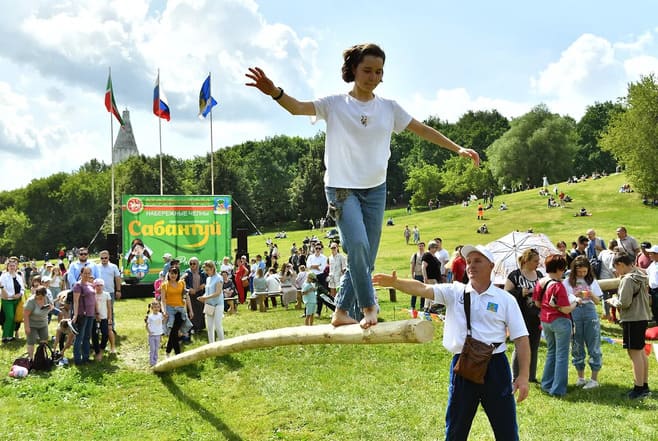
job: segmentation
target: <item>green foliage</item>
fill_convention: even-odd
[[[510,124],[508,120],[495,109],[490,111],[469,111],[462,116],[453,127],[451,139],[464,147],[471,148],[477,151],[480,155],[482,160],[486,160],[487,148],[510,128]]]
[[[433,199],[438,195],[441,190],[441,181],[438,167],[434,165],[423,165],[411,171],[407,184],[406,189],[411,195],[411,203],[413,207],[426,207],[429,199]]]
[[[602,103],[596,103],[592,106],[588,106],[585,114],[577,124],[576,128],[578,135],[578,149],[575,156],[574,165],[574,174],[577,176],[587,175],[588,176],[595,172],[605,172],[609,173],[614,172],[616,166],[616,162],[610,152],[602,150],[599,144],[599,140],[607,129],[610,119],[615,115],[624,111],[623,107],[620,103],[614,104],[609,101]]]
[[[613,116],[607,133],[602,136],[601,143],[603,149],[612,153],[625,168],[630,181],[637,191],[651,198],[658,196],[658,163],[655,159],[658,155],[658,86],[654,74],[642,78],[637,82],[629,85],[626,101],[626,111],[617,113]]]
[[[441,193],[446,194],[453,195],[457,201],[464,200],[472,193],[479,195],[484,190],[488,190],[495,187],[495,182],[488,168],[487,162],[482,162],[479,168],[475,167],[472,162],[456,156],[447,160],[444,164],[440,172],[440,180],[442,184]]]
[[[324,156],[324,135],[316,135],[309,143],[309,147],[302,155],[299,162],[299,168],[291,183],[288,193],[289,201],[295,217],[294,218],[299,224],[304,226],[308,224],[308,219],[316,220],[325,216],[327,207],[326,200],[324,196],[324,174],[325,170],[323,158]]]
[[[32,226],[27,215],[18,211],[13,206],[0,210],[0,252],[4,255],[17,255],[24,251],[22,245],[27,239],[26,234],[31,230]]]
[[[576,134],[574,121],[570,118],[551,113],[545,105],[539,105],[528,113],[512,121],[510,129],[499,139],[490,146],[487,152],[489,160],[489,167],[494,177],[501,186],[511,184],[515,187],[522,184],[540,185],[543,176],[547,176],[550,182],[560,181],[565,179],[572,174],[574,155],[576,151]]]

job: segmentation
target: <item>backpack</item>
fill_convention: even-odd
[[[36,349],[31,367],[33,370],[44,371],[50,371],[54,364],[53,357],[53,352],[48,344],[41,342]]]

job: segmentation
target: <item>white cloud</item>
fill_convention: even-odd
[[[112,66],[113,85],[119,108],[129,108],[139,150],[146,155],[158,154],[157,119],[151,114],[152,90],[157,68],[161,70],[162,87],[166,90],[172,112],[172,121],[163,123],[163,149],[165,153],[184,158],[207,154],[207,125],[197,119],[199,87],[208,71],[213,74],[213,94],[221,104],[215,109],[215,149],[252,139],[259,139],[277,132],[283,118],[290,118],[283,112],[273,112],[270,100],[244,85],[246,66],[257,64],[267,68],[272,78],[285,79],[310,95],[311,82],[318,74],[315,65],[317,43],[284,24],[268,22],[260,13],[257,4],[251,0],[230,0],[219,2],[204,0],[171,0],[161,3],[163,10],[154,10],[155,3],[145,0],[48,2],[32,0],[29,8],[19,3],[9,8],[0,20],[0,37],[14,44],[0,46],[0,57],[7,68],[0,75],[0,150],[10,150],[16,157],[16,166],[2,167],[21,171],[0,182],[0,190],[26,185],[32,178],[46,176],[60,170],[73,171],[91,158],[110,161],[108,116],[102,103],[108,66]],[[28,158],[33,167],[18,166]]]
[[[630,42],[612,42],[602,37],[590,34],[583,34],[561,54],[560,59],[550,64],[536,76],[530,79],[531,89],[541,101],[546,103],[552,111],[578,118],[584,114],[587,106],[597,102],[613,100],[626,95],[627,83],[638,80],[640,75],[645,75],[651,72],[658,72],[658,58],[641,53],[649,50],[649,46],[654,42],[653,34],[646,32]]]
[[[413,99],[408,102],[404,102],[405,109],[418,119],[422,120],[429,116],[436,116],[443,120],[455,123],[461,116],[469,111],[484,111],[496,109],[503,115],[510,118],[519,116],[527,112],[531,109],[532,105],[528,103],[515,102],[499,98],[483,97],[471,97],[468,91],[464,88],[459,88],[450,90],[444,89],[438,90],[434,99],[428,100],[418,94],[414,95]]]

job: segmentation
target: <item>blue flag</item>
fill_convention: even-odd
[[[210,112],[213,107],[218,104],[215,99],[211,96],[210,73],[202,85],[199,96],[199,118],[202,119],[206,117]]]

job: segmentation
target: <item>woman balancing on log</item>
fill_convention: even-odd
[[[355,302],[364,314],[360,327],[367,328],[377,323],[377,308],[371,277],[380,241],[386,198],[386,176],[392,132],[400,132],[406,129],[428,141],[472,160],[477,167],[480,155],[474,150],[462,148],[436,130],[414,119],[395,101],[374,95],[374,90],[383,80],[385,53],[379,46],[370,43],[352,46],[343,52],[342,80],[353,85],[349,92],[330,96],[311,101],[300,101],[285,93],[283,88],[277,87],[260,67],[252,67],[246,75],[252,81],[245,84],[270,96],[292,115],[306,115],[325,120],[327,124],[324,159],[326,170],[324,178],[325,194],[328,205],[328,215],[334,219],[340,232],[341,243],[348,254],[348,268],[342,281],[331,323],[336,326],[358,323],[349,314]]]

